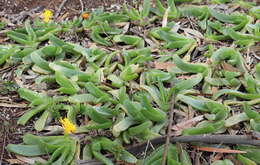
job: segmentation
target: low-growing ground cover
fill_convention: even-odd
[[[163,164],[178,165],[201,164],[229,165],[236,164],[260,164],[260,150],[259,146],[260,116],[259,112],[260,94],[260,66],[259,61],[260,21],[260,9],[255,2],[230,1],[195,2],[184,3],[180,0],[169,0],[165,2],[145,0],[136,6],[122,5],[121,10],[113,12],[100,9],[84,12],[79,16],[72,19],[55,21],[53,12],[46,9],[40,16],[33,19],[26,19],[23,25],[10,29],[3,20],[0,26],[1,32],[5,37],[0,46],[0,61],[2,77],[0,92],[5,101],[0,105],[4,107],[28,108],[22,111],[16,110],[12,113],[21,113],[17,123],[22,126],[31,128],[22,132],[22,140],[20,144],[8,144],[6,150],[17,157],[17,160],[35,164],[87,164],[101,162],[105,164]],[[10,104],[7,100],[17,92],[17,103]],[[10,123],[4,122],[4,130]]]

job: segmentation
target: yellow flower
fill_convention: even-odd
[[[53,15],[52,11],[47,9],[45,10],[44,11],[42,14],[43,20],[45,22],[49,22]]]
[[[76,129],[76,126],[67,118],[63,118],[65,119],[60,118],[60,124],[61,122],[63,129],[64,127],[64,134],[75,133]]]

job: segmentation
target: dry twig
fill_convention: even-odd
[[[57,18],[59,15],[61,11],[65,4],[68,0],[63,0],[58,9],[56,13],[55,14],[54,18]]]
[[[163,155],[162,161],[162,165],[165,165],[166,164],[166,160],[169,146],[172,132],[173,119],[174,115],[174,105],[175,99],[174,95],[173,95],[170,102],[170,107],[169,118],[169,122],[167,130],[166,142],[165,143]]]
[[[200,143],[217,144],[234,144],[232,145],[242,144],[249,145],[260,146],[260,140],[256,140],[255,141],[254,136],[248,135],[209,135],[207,134],[203,135],[187,136],[171,137],[169,142],[174,143],[178,142],[183,143],[191,143],[196,142]],[[146,148],[147,144],[147,142],[146,142],[126,147],[126,150],[135,155],[136,155],[141,152]],[[167,137],[165,136],[161,137],[150,140],[150,143],[156,147],[157,146],[165,143]],[[95,165],[99,164],[96,160],[82,161],[83,160],[79,161],[79,165]],[[112,158],[110,154],[109,156],[111,158]],[[115,159],[110,159],[113,160]]]
[[[78,0],[80,1],[81,9],[81,13],[83,13],[84,9],[84,5],[82,1],[83,0]]]
[[[182,143],[191,143],[196,142],[200,143],[217,144],[234,144],[232,145],[241,144],[252,145],[256,146],[260,146],[260,140],[255,140],[253,136],[247,135],[210,135],[207,134],[203,135],[187,136],[171,137],[170,142],[173,143],[179,142]],[[133,154],[135,154],[141,151],[145,148],[146,144],[147,143],[141,143],[136,145],[128,147],[127,150]],[[166,136],[162,137],[156,138],[150,141],[154,146],[164,144],[166,140]]]

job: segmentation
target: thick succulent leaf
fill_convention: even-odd
[[[17,144],[8,144],[7,149],[10,152],[12,152],[19,155],[28,156],[39,156],[47,154],[46,151],[39,146],[37,145],[25,145],[19,144],[21,145]]]

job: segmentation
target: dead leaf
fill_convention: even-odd
[[[65,130],[61,127],[62,126],[56,125],[52,126],[47,126],[43,129],[50,132],[45,133],[45,135],[56,135],[61,133]]]
[[[171,7],[168,7],[163,16],[162,25],[162,27],[166,27],[168,22],[168,15],[170,8]]]
[[[218,92],[218,88],[217,87],[213,87],[211,88],[212,92],[213,95]]]
[[[46,160],[43,159],[39,157],[26,157],[18,155],[16,155],[17,158],[23,162],[27,163],[30,164],[35,164],[36,161],[43,163],[43,164],[46,163]],[[25,163],[21,163],[23,164]]]
[[[146,37],[144,38],[145,42],[147,42],[150,46],[150,47],[154,48],[158,46],[150,39]]]
[[[240,72],[238,69],[229,64],[225,62],[222,62],[221,65],[223,69],[231,72]]]
[[[204,39],[204,36],[198,31],[193,29],[187,28],[182,28],[182,30],[185,30],[183,31],[195,37],[196,38]]]
[[[191,107],[193,106],[188,105],[187,112],[186,111],[187,116],[186,114],[186,120],[188,120],[192,119],[195,115],[196,111]]]
[[[240,154],[244,153],[248,153],[245,151],[236,150],[221,148],[207,147],[195,147],[197,150],[202,151],[210,152],[221,153],[242,153]]]
[[[165,69],[169,70],[170,69],[176,67],[176,65],[172,63],[168,62],[154,62],[154,65],[155,69]]]
[[[172,125],[172,129],[176,131],[174,134],[176,136],[181,135],[183,129],[189,128],[196,124],[198,122],[202,120],[203,120],[204,116],[203,118],[203,115],[199,115],[201,116],[198,116],[189,120],[186,120],[173,126]]]
[[[171,32],[173,32],[177,33],[177,32],[180,28],[181,27],[180,22],[177,22],[173,27],[171,30]]]
[[[183,117],[186,117],[187,114],[185,112],[177,110],[178,109],[173,110],[175,111],[175,114]]]
[[[81,154],[80,150],[81,152],[81,147],[80,143],[77,143],[76,147],[77,151],[76,150],[75,158],[76,160],[80,160],[80,154],[81,156],[80,152]]]
[[[128,23],[125,24],[123,28],[123,34],[127,33],[129,29],[130,25],[129,21]]]
[[[24,162],[18,159],[6,159],[4,160],[11,164],[24,164]]]

